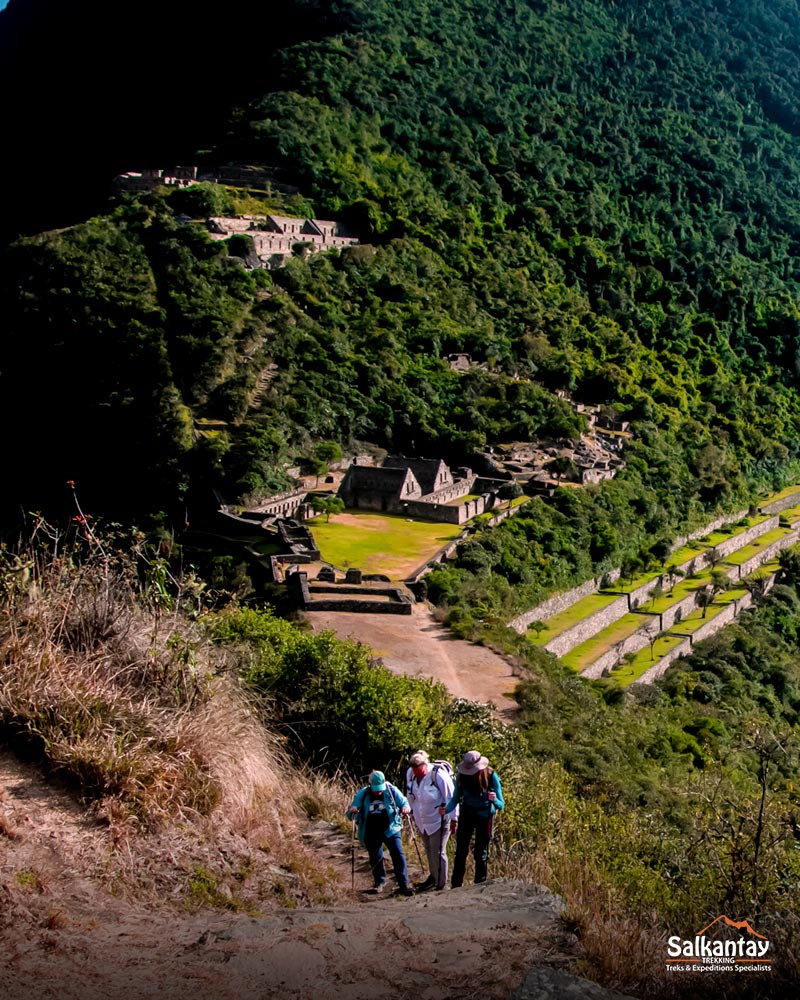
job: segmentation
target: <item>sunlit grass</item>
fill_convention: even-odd
[[[403,579],[436,553],[441,547],[458,537],[463,528],[457,525],[408,520],[401,516],[364,512],[350,512],[334,516],[328,522],[323,515],[308,522],[323,560],[341,569],[356,567],[367,573],[381,573],[393,579]]]

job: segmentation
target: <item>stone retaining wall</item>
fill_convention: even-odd
[[[769,504],[761,506],[761,510],[765,513],[773,513],[778,514],[784,510],[797,505],[800,501],[800,489],[798,491],[788,495],[788,496]]]
[[[307,587],[312,600],[316,594],[341,594],[362,595],[366,593],[373,595],[385,597],[394,600],[400,600],[403,592],[397,587],[362,587],[355,585],[348,585],[344,583],[320,584],[314,582]]]
[[[522,635],[530,623],[537,620],[546,621],[570,607],[582,599],[597,591],[602,580],[606,578],[611,582],[615,582],[619,576],[619,570],[615,569],[601,578],[592,578],[579,586],[570,590],[553,595],[534,608],[527,611],[508,623],[508,627],[512,628]]]
[[[592,678],[598,678],[602,676],[605,669],[610,669],[614,666],[628,653],[635,653],[649,644],[652,634],[658,635],[664,628],[660,624],[661,615],[656,614],[650,615],[642,614],[643,621],[642,626],[611,649],[602,654],[581,672],[581,677]],[[648,633],[648,623],[653,628],[657,627],[657,631],[653,633]]]
[[[385,601],[359,600],[356,595],[342,600],[323,599],[315,599],[310,591],[307,573],[297,572],[289,575],[288,579],[293,587],[303,610],[310,611],[327,611],[411,615],[412,607],[410,598],[398,588],[382,588],[378,591],[370,589],[362,588],[361,593],[388,593],[392,595]],[[333,593],[345,593],[358,594],[357,588],[340,585],[334,585],[318,590]]]
[[[738,614],[752,603],[752,596],[748,593],[735,601],[681,643],[671,649],[655,664],[638,679],[637,683],[651,683],[663,674],[671,663],[679,657],[688,655],[692,650],[694,644],[708,638],[726,625],[731,623]]]
[[[735,536],[731,537],[720,542],[714,547],[720,555],[725,556],[746,546],[759,537],[779,527],[779,515],[775,515]]]
[[[626,595],[621,595],[606,607],[583,619],[545,644],[544,648],[559,657],[564,655],[583,642],[589,639],[599,631],[616,621],[628,612],[628,603]]]
[[[783,537],[769,544],[745,562],[738,566],[727,566],[732,570],[736,570],[736,578],[741,579],[749,575],[772,558],[780,551],[796,543],[800,534],[800,529],[796,529]]]
[[[670,607],[663,612],[661,616],[662,622],[662,630],[667,630],[673,627],[679,628],[679,623],[676,623],[676,615],[680,609],[681,620],[689,614],[695,607],[695,594],[692,593]]]
[[[692,540],[703,537],[717,530],[727,524],[734,523],[748,516],[748,511],[747,509],[736,512],[726,514],[708,523],[703,527],[683,536],[676,538],[673,543],[673,551],[677,550]],[[766,508],[762,508],[766,514],[768,512]]]
[[[552,596],[534,608],[525,612],[509,622],[508,626],[522,635],[531,622],[537,620],[546,621],[598,590],[603,577],[612,583],[619,579],[619,569],[614,569],[600,578],[593,578],[575,588]],[[777,515],[715,546],[721,554],[725,555],[742,547],[761,535],[778,527]],[[695,538],[702,537],[745,516],[748,511],[741,511],[717,519],[696,532],[676,540],[673,552]],[[653,579],[630,593],[628,610],[633,610],[650,600],[649,593],[657,583],[657,579]],[[705,567],[704,550],[698,550],[697,554],[684,561],[676,568],[685,573],[694,561],[696,571]]]
[[[401,602],[395,601],[377,601],[359,600],[355,597],[342,600],[312,599],[305,604],[303,610],[308,611],[321,611],[408,615],[412,615],[412,604],[405,599]]]

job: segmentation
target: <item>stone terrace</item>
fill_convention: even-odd
[[[574,592],[576,600],[550,600],[510,624],[521,632],[534,619],[545,623],[532,640],[562,658],[566,664],[585,676],[597,677],[617,668],[645,648],[655,661],[656,645],[666,657],[674,647],[686,652],[693,641],[724,625],[752,601],[746,587],[735,585],[715,598],[713,604],[701,611],[697,606],[696,592],[710,585],[714,566],[735,580],[742,580],[763,566],[771,566],[779,551],[797,542],[800,535],[800,490],[796,487],[765,504],[763,509],[773,513],[750,518],[740,532],[717,531],[672,553],[668,566],[659,574],[647,574],[613,591],[586,590],[589,582]],[[783,511],[784,528],[778,525],[777,510]],[[651,677],[655,669],[638,663]],[[769,587],[775,572],[766,570]]]

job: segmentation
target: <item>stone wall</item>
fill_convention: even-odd
[[[713,532],[726,525],[739,521],[748,516],[748,510],[743,510],[724,515],[708,523],[703,527],[683,536],[676,538],[673,543],[673,551],[678,549],[692,540],[703,537]]]
[[[490,504],[488,496],[482,496],[459,504],[430,503],[423,500],[402,502],[399,513],[411,517],[417,517],[423,520],[461,525],[479,514],[483,513]],[[456,493],[457,497],[462,491],[458,490]]]
[[[686,618],[690,612],[694,610],[696,606],[694,592],[681,600],[666,610],[660,615],[662,623],[662,630],[667,630],[673,627],[680,629],[680,622],[676,623],[676,615],[680,609],[681,620]]]
[[[637,652],[649,644],[652,635],[658,635],[662,630],[660,623],[661,615],[643,615],[643,621],[642,626],[611,649],[602,654],[581,672],[581,676],[588,678],[598,678],[602,676],[605,669],[610,669],[620,661],[625,654]],[[648,629],[648,625],[656,631],[650,633]]]
[[[307,574],[302,572],[294,572],[287,579],[295,589],[295,593],[302,608],[307,611],[324,611],[412,615],[412,606],[410,597],[398,588],[389,588],[385,590],[393,595],[385,601],[361,600],[355,595],[359,593],[382,593],[386,591],[377,591],[339,585],[314,589],[331,593],[347,593],[353,596],[340,600],[314,598],[310,590]]]
[[[438,565],[455,555],[459,545],[467,536],[468,532],[464,531],[457,538],[452,540],[443,546],[428,560],[419,566],[410,574],[403,581],[407,584],[415,583],[428,573]]]
[[[408,599],[401,601],[386,601],[380,602],[365,600],[359,600],[356,596],[345,600],[322,599],[313,599],[304,605],[304,611],[322,611],[381,614],[406,615],[412,615],[412,606]]]
[[[784,510],[797,505],[800,501],[800,489],[796,492],[792,493],[785,497],[772,503],[761,506],[761,510],[765,513],[773,513],[778,514]]]
[[[724,556],[744,547],[762,535],[779,527],[779,517],[775,515],[767,518],[762,522],[734,536],[728,538],[720,542],[714,547],[718,553]]]
[[[598,632],[628,613],[628,598],[624,595],[619,597],[606,607],[583,619],[575,625],[556,636],[544,645],[545,649],[560,657],[590,638]]]
[[[458,480],[451,484],[424,496],[424,502],[433,503],[445,504],[452,500],[456,500],[469,494],[477,477],[473,475],[471,478]]]
[[[308,492],[304,487],[270,497],[260,504],[250,509],[266,516],[275,516],[287,518],[295,517],[303,503]]]
[[[599,587],[601,578],[592,578],[579,586],[568,591],[556,594],[509,622],[508,626],[521,634],[525,633],[530,622],[538,620],[546,621],[570,607],[577,602],[595,592]],[[606,575],[611,583],[619,578],[619,570],[614,570]]]
[[[733,621],[738,614],[752,603],[752,598],[749,593],[731,604],[678,645],[669,650],[657,663],[639,678],[638,683],[651,683],[662,675],[673,661],[680,657],[691,653],[694,644],[708,638],[719,630]]]
[[[796,543],[800,534],[800,529],[796,529],[783,537],[776,540],[765,547],[745,562],[737,567],[728,566],[724,568],[732,570],[731,575],[735,575],[739,579],[746,577],[772,558],[780,551]]]
[[[345,583],[323,584],[314,582],[308,586],[309,595],[312,599],[318,594],[339,594],[362,595],[366,593],[371,595],[382,596],[392,600],[401,600],[404,596],[402,592],[398,587],[364,587]]]

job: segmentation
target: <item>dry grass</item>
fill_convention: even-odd
[[[18,558],[8,573],[0,557],[0,739],[34,750],[48,771],[61,776],[108,826],[116,849],[106,875],[116,885],[152,889],[157,896],[256,910],[280,883],[281,902],[327,899],[335,892],[335,876],[317,870],[312,853],[303,848],[299,832],[305,820],[303,804],[321,799],[321,784],[291,768],[279,740],[268,731],[221,651],[207,643],[200,625],[182,613],[180,588],[147,590],[124,558],[113,562],[103,553],[78,563],[68,558],[25,561],[31,572],[18,573]],[[13,837],[13,826],[5,823],[2,833]]]

